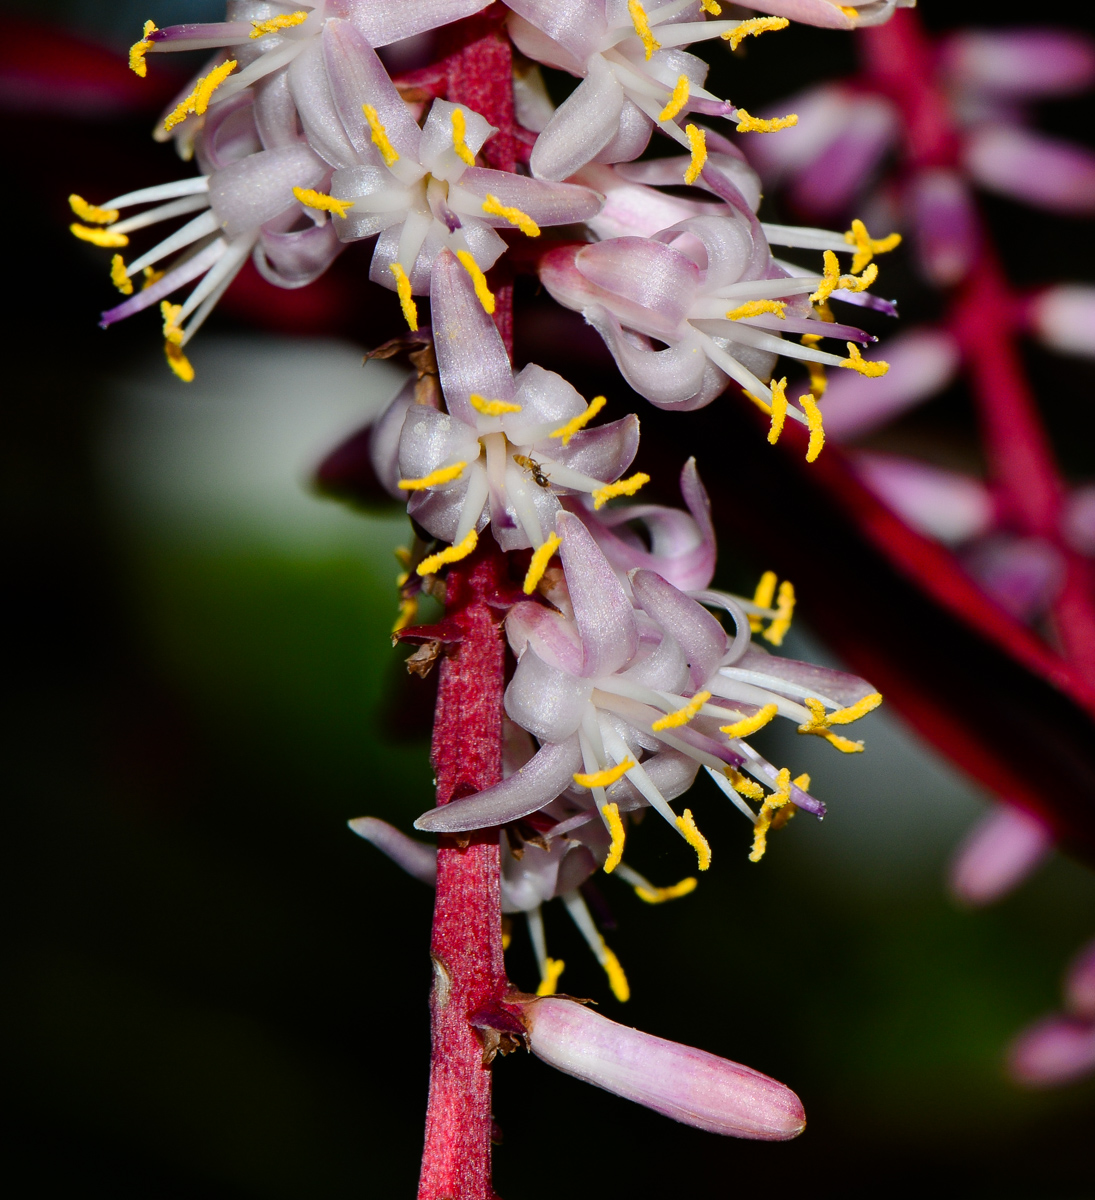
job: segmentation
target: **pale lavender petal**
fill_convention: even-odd
[[[849,673],[771,654],[756,645],[752,645],[731,669],[731,677],[735,671],[749,671],[767,677],[767,682],[762,685],[776,692],[781,692],[781,681],[795,686],[788,694],[793,699],[803,695],[827,698],[842,706],[850,706],[877,690],[867,681]]]
[[[412,376],[377,420],[372,430],[369,447],[371,465],[379,481],[395,499],[406,500],[406,492],[399,490],[397,484],[402,477],[399,467],[399,443],[404,422],[408,412],[414,403],[416,380]]]
[[[1076,551],[1087,556],[1095,557],[1095,485],[1087,485],[1075,490],[1066,500],[1064,512],[1062,516],[1062,532],[1068,544]]]
[[[463,482],[452,489],[415,491],[407,504],[407,515],[442,542],[454,542],[463,512],[468,484]],[[489,506],[485,502],[474,526],[477,533],[481,534],[490,520]]]
[[[577,52],[572,51],[520,15],[521,0],[510,6],[513,10],[507,20],[507,29],[514,44],[525,56],[535,62],[558,68],[578,77],[584,76],[586,62],[590,51],[581,32],[572,42]],[[579,20],[583,17],[596,18],[595,6],[578,0],[573,9]],[[539,132],[546,126],[546,121],[534,131]]]
[[[598,480],[612,482],[619,478],[633,462],[639,447],[639,418],[632,414],[617,421],[580,431],[571,437],[569,447],[561,447],[559,441],[538,443],[538,449],[561,464]]]
[[[490,193],[503,205],[519,208],[540,226],[551,226],[585,221],[596,215],[602,205],[602,197],[590,189],[566,183],[553,183],[511,173],[482,168],[468,168],[460,178],[460,187],[483,199]],[[504,218],[479,213],[480,219],[500,227],[510,227]]]
[[[692,684],[698,691],[714,672],[727,650],[727,637],[721,625],[707,610],[652,571],[639,569],[629,575],[636,603],[679,643],[688,660]]]
[[[754,237],[753,223],[740,214],[733,213],[724,217],[698,217],[686,219],[673,227],[674,231],[685,231],[697,238],[702,243],[705,253],[703,289],[708,293],[745,279],[758,279],[764,277],[770,262],[770,252],[762,233],[758,244]]]
[[[1095,1019],[1095,941],[1087,945],[1076,957],[1070,966],[1065,983],[1065,997],[1070,1009],[1075,1015],[1090,1019]]]
[[[259,272],[268,282],[283,288],[298,288],[313,282],[328,268],[342,248],[331,219],[323,224],[289,232],[280,232],[264,227],[254,253],[254,263]]]
[[[431,309],[433,316],[434,342],[442,386],[449,410],[459,419],[470,425],[475,423],[475,415],[468,398],[473,392],[491,399],[512,400],[515,388],[509,358],[497,328],[476,297],[470,275],[451,252],[444,250],[436,257],[431,282]]]
[[[1021,1034],[1009,1047],[1008,1064],[1010,1073],[1018,1082],[1034,1087],[1056,1086],[1080,1079],[1095,1069],[1095,1022],[1055,1016],[1041,1021]]]
[[[1057,30],[1034,27],[1003,30],[965,30],[947,37],[942,50],[941,65],[957,87],[976,89],[996,95],[1019,98],[1066,95],[1085,90],[1095,79],[1095,45],[1077,29]]]
[[[1091,150],[1016,127],[993,125],[974,130],[965,146],[964,160],[966,168],[982,186],[1023,202],[1055,212],[1074,215],[1095,213],[1095,154]]]
[[[520,860],[511,852],[507,839],[503,838],[501,844],[501,872],[502,912],[507,913],[533,910],[558,894],[557,882],[562,863],[573,847],[565,840],[554,841],[547,850],[533,843],[526,844]]]
[[[199,170],[204,174],[211,174],[263,149],[256,126],[252,93],[244,91],[219,104],[210,105],[200,135],[197,139],[195,149]]]
[[[414,4],[403,0],[338,0],[337,8],[365,37],[371,46],[378,48],[448,24],[481,11],[491,0],[415,0]]]
[[[1060,592],[1065,580],[1066,566],[1061,552],[1049,542],[1037,537],[1019,537],[1001,533],[983,538],[972,545],[962,556],[965,567],[987,593],[1007,612],[1021,621],[1033,621],[1047,611]]]
[[[582,671],[583,651],[576,625],[560,613],[534,602],[520,602],[509,609],[506,621],[506,632],[512,650],[519,659],[524,653],[526,646],[530,646],[540,658],[561,670],[577,675]]]
[[[578,62],[584,63],[586,58],[593,53],[607,30],[603,4],[591,3],[587,0],[514,0],[506,5],[521,18],[569,51]],[[511,17],[510,28],[515,38],[521,35],[521,21],[514,22]],[[532,50],[526,50],[519,41],[519,47],[532,57],[536,57]],[[557,63],[562,66],[566,69],[566,63]]]
[[[1029,318],[1034,331],[1047,346],[1063,353],[1095,358],[1095,287],[1072,284],[1050,287],[1036,298],[1030,308]]]
[[[954,376],[960,363],[959,347],[951,335],[941,330],[921,328],[913,330],[887,341],[878,354],[891,364],[886,376],[869,380],[851,371],[830,372],[828,387],[821,402],[827,435],[836,441],[846,441],[872,431],[946,387]]]
[[[977,252],[981,235],[973,198],[962,176],[952,169],[940,167],[919,171],[910,182],[906,199],[909,207],[915,247],[921,270],[929,281],[940,287],[951,287],[965,276]]]
[[[297,112],[289,84],[288,71],[278,71],[261,79],[253,86],[254,100],[254,117],[259,136],[265,149],[271,149],[300,140],[301,135],[298,129]]]
[[[996,510],[989,489],[981,480],[916,460],[895,455],[862,453],[854,454],[852,461],[856,473],[867,486],[916,530],[949,545],[955,545],[987,532],[993,524]]]
[[[467,106],[437,99],[432,104],[422,131],[420,150],[420,161],[431,169],[435,176],[456,181],[465,173],[465,165],[454,151],[452,115],[459,109],[463,113],[465,124],[465,143],[472,156],[477,155],[483,144],[498,130],[482,116]]]
[[[588,226],[600,240],[628,236],[648,237],[688,217],[716,207],[713,203],[687,201],[659,192],[652,186],[644,186],[642,182],[630,182],[626,173],[643,166],[659,164],[665,161],[660,159],[646,163],[609,167],[591,164],[578,172],[574,179],[605,195],[605,202],[599,214],[589,220]],[[684,165],[675,168],[675,182],[683,178]]]
[[[435,847],[414,840],[393,826],[377,818],[364,817],[351,820],[347,823],[352,831],[375,846],[412,877],[430,886],[436,886],[437,866],[437,851]]]
[[[642,761],[643,768],[652,783],[667,801],[672,801],[687,792],[694,782],[700,765],[697,760],[682,752],[674,750],[663,750]],[[649,802],[626,776],[606,789],[606,800],[619,806],[621,812],[649,806]]]
[[[402,428],[399,446],[399,469],[403,478],[416,479],[425,477],[440,467],[460,461],[471,462],[478,456],[480,448],[474,427],[446,413],[442,413],[427,405],[416,405],[408,414]],[[466,488],[466,479],[458,479],[446,486],[453,490]]]
[[[617,134],[624,97],[624,90],[598,54],[590,59],[588,75],[558,109],[547,126],[538,136],[530,158],[530,170],[537,179],[563,180],[594,159]]]
[[[766,1076],[728,1060],[615,1023],[586,1006],[560,998],[544,998],[523,1006],[533,1053],[558,1070],[640,1104],[680,1122],[723,1135],[773,1141],[796,1137],[806,1126],[801,1102],[788,1088]]]
[[[322,41],[316,37],[295,57],[288,69],[289,88],[309,145],[332,167],[343,168],[358,165],[359,157],[356,148],[347,133],[331,93]]]
[[[638,632],[631,604],[620,582],[594,540],[579,518],[561,511],[557,518],[557,530],[562,540],[560,553],[576,621],[584,649],[582,676],[587,678],[610,674],[622,667],[634,656],[638,645]]]
[[[683,649],[675,638],[659,630],[660,639],[650,652],[620,673],[622,678],[653,689],[678,694],[688,687],[690,678],[688,662]],[[645,637],[641,649],[646,649]],[[654,747],[659,744],[654,740]]]
[[[505,692],[505,708],[509,717],[543,744],[562,742],[576,733],[589,702],[593,684],[589,681],[545,663],[532,649],[527,649],[519,660],[512,680]]]
[[[605,164],[630,162],[639,157],[649,144],[655,123],[629,99],[625,97],[620,112],[616,134],[593,158],[593,162]]]
[[[415,823],[415,829],[437,833],[453,833],[505,824],[524,817],[548,804],[573,785],[573,774],[584,769],[577,736],[566,741],[542,747],[528,763],[506,780],[477,794],[449,802],[422,815]]]
[[[855,28],[855,20],[850,16],[847,8],[839,6],[832,0],[749,0],[748,8],[770,15],[784,16],[791,20],[820,27],[847,30]],[[870,3],[859,6],[855,11],[871,7]]]
[[[583,412],[587,407],[586,402],[574,387],[560,375],[530,362],[518,373],[516,380],[515,401],[523,406],[520,413],[507,415],[501,420],[507,435],[514,444],[526,444],[529,440],[527,433],[549,423],[561,425]]]
[[[297,203],[292,190],[294,186],[313,188],[327,175],[327,165],[304,143],[295,143],[270,150],[262,151],[213,175],[209,182],[210,205],[228,238],[254,230]]]
[[[992,903],[1006,895],[1026,879],[1046,859],[1053,847],[1053,837],[1047,826],[1035,817],[1012,805],[998,803],[977,823],[964,840],[950,867],[949,883],[952,894],[966,903],[978,906]]]

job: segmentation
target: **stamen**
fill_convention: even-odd
[[[468,401],[475,410],[489,417],[498,417],[506,414],[519,412],[523,409],[520,404],[498,400],[487,400],[479,394],[471,393]]]
[[[676,825],[688,843],[697,853],[699,871],[706,871],[710,866],[712,854],[709,844],[698,829],[690,809],[685,809],[683,813],[676,818]]]
[[[418,600],[413,596],[400,599],[398,616],[392,627],[391,633],[397,633],[416,622],[418,614]]]
[[[154,44],[149,36],[158,29],[152,20],[147,20],[144,26],[142,39],[132,45],[129,52],[129,68],[140,77],[144,78],[147,74],[147,64],[144,57]]]
[[[109,225],[116,221],[121,213],[116,209],[109,209],[92,205],[80,196],[76,194],[70,194],[68,200],[73,213],[82,221],[95,225]]]
[[[474,155],[466,142],[466,120],[463,110],[455,107],[451,114],[451,119],[454,151],[461,160],[468,166],[474,166]]]
[[[657,732],[667,729],[680,727],[687,724],[697,715],[704,704],[711,699],[712,692],[707,691],[700,691],[686,705],[653,722],[650,730]]]
[[[298,187],[292,187],[293,195],[305,207],[320,211],[332,212],[342,219],[346,219],[346,211],[354,206],[354,201],[341,200],[315,190]]]
[[[404,317],[411,331],[418,331],[417,308],[412,296],[410,280],[403,266],[399,262],[395,262],[390,265],[390,270],[396,280],[398,297]]]
[[[129,240],[125,234],[116,233],[108,229],[73,223],[69,226],[71,233],[79,239],[103,248],[119,248],[128,246]]]
[[[733,767],[725,767],[725,774],[734,788],[742,795],[752,800],[763,800],[764,790],[759,784]]]
[[[698,885],[695,877],[687,877],[674,885],[650,889],[640,886],[634,888],[636,895],[645,902],[649,904],[658,904],[690,894]]]
[[[456,257],[472,277],[475,293],[485,311],[493,316],[495,309],[495,297],[489,290],[484,273],[475,261],[470,252],[461,249],[456,251]]]
[[[167,271],[161,270],[157,270],[153,267],[145,266],[142,272],[143,278],[142,291],[150,287],[164,277]]]
[[[822,420],[822,415],[812,394],[806,393],[800,400],[807,423],[810,435],[806,457],[806,462],[811,463],[817,459],[825,443],[825,437]]]
[[[500,216],[527,236],[536,237],[540,235],[541,229],[534,220],[519,208],[503,205],[495,196],[488,194],[482,204],[482,210],[489,215]]]
[[[565,969],[565,962],[561,960],[556,960],[549,957],[545,960],[544,967],[545,973],[537,988],[536,995],[542,997],[555,995],[559,978]]]
[[[856,292],[864,291],[876,281],[878,273],[877,264],[870,264],[858,278],[853,274],[840,276],[839,265],[834,252],[826,249],[823,253],[823,278],[818,290],[809,297],[814,304],[824,304],[834,290],[841,289]]]
[[[795,594],[793,585],[789,580],[785,580],[780,584],[776,608],[776,618],[770,623],[763,636],[771,645],[780,646],[786,634],[790,628],[795,605]]]
[[[606,822],[611,838],[610,848],[603,868],[606,873],[612,873],[621,862],[625,841],[625,833],[623,823],[619,813],[618,804],[610,803],[603,806],[601,810]]]
[[[691,160],[684,177],[685,184],[692,185],[699,177],[706,163],[707,157],[707,151],[704,131],[692,123],[685,126],[685,132],[688,139],[691,152]]]
[[[370,129],[371,139],[378,149],[386,166],[390,167],[401,157],[388,138],[384,125],[380,122],[377,110],[373,105],[363,104],[362,109]]]
[[[160,307],[161,315],[163,322],[163,335],[167,341],[181,346],[183,332],[178,322],[183,306],[179,304],[173,304],[167,301],[162,301]]]
[[[689,99],[690,92],[689,81],[687,75],[681,74],[670,98],[658,117],[659,122],[671,120],[679,114]]]
[[[607,975],[610,987],[616,999],[620,1002],[627,1002],[630,997],[630,989],[628,981],[621,965],[616,955],[604,943],[602,938],[602,947],[604,958],[601,964]]]
[[[753,846],[749,856],[749,861],[756,863],[765,855],[767,834],[772,824],[773,814],[790,802],[791,782],[789,768],[782,768],[777,775],[776,790],[765,799],[755,825]]]
[[[648,62],[656,50],[660,49],[660,43],[653,37],[645,9],[639,0],[628,0],[628,10],[636,33],[642,42],[645,52],[645,58]]]
[[[475,550],[478,539],[477,531],[473,528],[461,542],[426,558],[420,563],[416,569],[419,576],[425,576],[436,573],[443,565],[461,560],[469,555]]]
[[[734,116],[737,121],[736,130],[740,132],[774,132],[797,125],[798,119],[797,114],[790,114],[786,117],[767,119],[753,117],[745,109],[737,108]]]
[[[599,510],[610,499],[621,496],[632,496],[651,479],[648,474],[639,472],[628,478],[595,490],[591,493],[594,500],[594,509]]]
[[[726,319],[735,320],[753,317],[765,314],[773,314],[781,319],[785,319],[785,312],[786,302],[768,299],[762,299],[747,302],[738,307],[727,312]]]
[[[128,277],[124,260],[121,254],[114,254],[111,263],[111,280],[115,287],[124,295],[131,295],[134,290],[132,281]]]
[[[266,34],[297,26],[303,23],[308,18],[308,11],[300,10],[291,14],[278,16],[264,21],[252,20],[253,29],[249,36],[253,40]]]
[[[411,491],[423,490],[444,485],[460,477],[467,465],[467,461],[461,461],[449,466],[438,468],[424,477],[419,478],[401,479],[397,485],[400,490]]]
[[[767,609],[771,608],[775,595],[778,576],[775,572],[770,570],[763,573],[754,593],[753,603],[758,607]],[[750,613],[749,618],[750,625],[753,632],[760,632],[763,626],[762,617]]]
[[[840,724],[847,724],[859,719],[877,708],[882,702],[883,698],[881,694],[876,692],[862,698],[854,704],[838,710],[828,715],[828,721],[829,725]]]
[[[192,382],[195,376],[194,369],[180,346],[175,341],[167,340],[164,345],[165,356],[169,367],[180,380],[186,383]]]
[[[862,375],[873,378],[883,376],[889,371],[889,363],[882,361],[873,361],[864,360],[858,348],[855,343],[849,342],[847,345],[850,356],[839,363],[839,367],[853,369]]]
[[[819,401],[827,389],[827,374],[823,364],[807,360],[806,365],[809,373],[811,392]],[[803,334],[800,340],[804,346],[816,349],[824,335],[818,334]]]
[[[618,780],[629,770],[638,764],[629,757],[613,767],[589,774],[575,773],[572,778],[579,786],[591,789],[595,787],[607,787]]]
[[[864,750],[863,742],[855,742],[830,732],[829,727],[835,715],[851,712],[877,698],[875,702],[864,708],[858,715],[863,715],[881,703],[881,695],[876,693],[865,698],[848,709],[840,710],[830,715],[826,715],[824,703],[815,698],[805,698],[804,703],[811,713],[811,719],[798,727],[798,732],[806,734],[815,734],[822,737],[837,749],[844,753],[858,753]],[[836,723],[846,723],[857,718],[848,717]]]
[[[742,738],[750,735],[770,723],[778,714],[778,705],[773,702],[764,706],[754,715],[744,718],[728,726],[720,727],[720,731],[732,738]]]
[[[771,426],[768,436],[769,443],[775,445],[778,441],[784,427],[788,409],[786,394],[787,380],[785,376],[781,381],[773,381],[771,385],[772,402],[771,409]]]
[[[901,244],[902,234],[895,232],[882,239],[871,238],[863,221],[857,218],[852,221],[851,228],[844,233],[844,240],[856,248],[850,271],[854,274],[863,271],[876,255],[889,252]]]
[[[719,16],[722,10],[720,4],[715,0],[701,0],[701,6],[702,10],[709,13],[714,16]]]
[[[570,439],[588,424],[606,405],[606,397],[597,395],[589,404],[586,410],[549,434],[551,438],[561,438],[563,447],[568,446]]]
[[[190,95],[178,104],[171,114],[165,119],[164,128],[168,132],[187,118],[189,114],[203,115],[206,111],[213,93],[235,69],[238,64],[237,60],[229,60],[216,67],[206,76],[198,80]]]
[[[722,39],[729,42],[731,50],[736,50],[746,36],[758,36],[764,32],[780,30],[788,26],[789,22],[786,17],[759,17],[745,20],[738,24],[735,28],[720,35]]]
[[[523,592],[527,595],[532,595],[542,578],[551,559],[561,545],[561,539],[556,533],[552,532],[544,543],[533,553],[523,584]]]

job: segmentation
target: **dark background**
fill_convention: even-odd
[[[224,305],[193,345],[198,381],[187,390],[165,372],[153,317],[100,333],[95,314],[112,300],[102,255],[68,238],[65,195],[73,189],[92,199],[180,173],[170,151],[147,141],[152,113],[27,104],[4,92],[7,223],[3,485],[10,645],[5,693],[6,927],[1,1022],[8,1194],[186,1197],[411,1196],[415,1184],[427,1079],[430,894],[345,830],[345,820],[368,812],[406,827],[430,802],[425,690],[409,689],[387,637],[395,606],[391,549],[407,536],[398,515],[352,516],[306,493],[308,464],[395,390],[396,378],[375,364],[359,374],[358,351],[395,331],[391,309],[361,287],[368,257],[346,255],[337,267],[345,290],[309,309],[274,292]],[[960,912],[941,886],[947,855],[986,799],[908,733],[892,712],[864,722],[868,754],[848,761],[813,739],[769,736],[768,751],[812,772],[832,814],[822,827],[800,816],[756,867],[746,861],[750,831],[707,787],[691,804],[715,850],[714,867],[692,898],[651,910],[609,880],[601,888],[619,926],[607,934],[630,976],[634,999],[620,1007],[560,911],[546,914],[552,953],[567,960],[566,989],[600,999],[606,1014],[750,1064],[787,1082],[803,1096],[811,1126],[795,1144],[771,1146],[723,1140],[682,1127],[513,1055],[496,1068],[496,1190],[509,1200],[565,1194],[843,1196],[915,1193],[1070,1198],[1092,1196],[1093,1084],[1029,1094],[1004,1079],[1001,1048],[1017,1029],[1057,1003],[1061,965],[1095,929],[1095,892],[1085,871],[1058,857],[1018,894],[987,913]],[[854,38],[796,28],[749,45],[722,90],[752,108],[854,66]],[[992,202],[989,213],[1015,280],[1094,279],[1090,228]],[[216,3],[6,3],[8,16],[71,28],[123,52],[148,15],[160,23],[220,15]],[[1091,474],[1091,371],[1075,364],[1040,379],[1073,475]],[[685,847],[649,821],[629,841],[629,859],[662,884],[693,870]],[[1041,108],[1042,127],[1084,139],[1092,125],[1088,98]],[[925,4],[929,24],[1000,23],[999,4]],[[921,438],[959,439],[961,396],[918,415]],[[933,302],[898,259],[890,284],[913,320],[931,314]],[[743,587],[767,564],[742,558],[724,533],[719,579]],[[507,960],[518,985],[535,984],[533,961],[519,927]],[[700,470],[728,469],[731,446],[699,449]],[[793,656],[825,654],[805,632],[784,647]],[[571,376],[588,395],[601,367],[592,359]],[[853,582],[828,599],[854,604]]]

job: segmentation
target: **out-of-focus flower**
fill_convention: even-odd
[[[1095,1071],[1095,941],[1084,948],[1073,962],[1066,976],[1064,991],[1066,1013],[1043,1019],[1022,1033],[1008,1050],[1008,1064],[1011,1075],[1020,1082],[1033,1087],[1055,1086],[1075,1081]]]
[[[969,833],[957,853],[950,869],[950,887],[953,894],[965,903],[978,906],[992,903],[1009,893],[1043,862],[1053,847],[1053,836],[1042,821],[1011,805],[997,804]]]

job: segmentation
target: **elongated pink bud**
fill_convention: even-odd
[[[1052,834],[1042,821],[1011,805],[998,804],[974,826],[957,853],[950,869],[950,887],[953,894],[965,903],[978,906],[994,902],[1013,890],[1048,856],[1053,846]]]
[[[801,1101],[790,1089],[759,1072],[701,1050],[675,1043],[619,1024],[576,1002],[558,998],[531,1001],[523,1008],[533,1053],[556,1069],[682,1122],[714,1133],[758,1140],[787,1140],[798,1136],[806,1125]]]
[[[1008,1051],[1008,1069],[1014,1079],[1031,1087],[1050,1087],[1072,1082],[1090,1073],[1095,1067],[1095,1026],[1090,1022],[1062,1016],[1052,1016],[1030,1027],[1017,1037]]]

